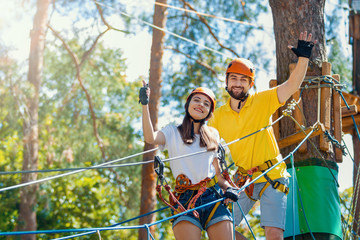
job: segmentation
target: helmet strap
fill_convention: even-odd
[[[239,100],[238,109],[240,109],[241,105],[241,103],[245,101],[249,95],[249,93],[246,93],[245,96],[240,99],[237,100]]]

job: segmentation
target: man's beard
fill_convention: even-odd
[[[239,93],[234,93],[232,89],[230,91],[228,88],[228,92],[231,97],[237,100],[242,100],[247,97],[247,91],[246,93],[242,87],[242,91]]]

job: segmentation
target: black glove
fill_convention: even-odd
[[[226,190],[225,194],[224,195],[225,198],[228,198],[235,202],[239,199],[238,191],[237,189],[232,187],[228,187]]]
[[[140,88],[139,93],[139,103],[141,103],[143,105],[147,105],[149,101],[149,98],[146,92],[146,91],[148,88],[148,84],[146,84],[146,86]]]
[[[313,46],[314,46],[314,43],[312,42],[307,41],[303,40],[298,40],[298,44],[297,48],[294,47],[290,49],[296,54],[297,57],[303,57],[310,58]]]

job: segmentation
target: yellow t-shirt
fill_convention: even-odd
[[[213,116],[207,124],[217,129],[221,137],[228,143],[237,139],[242,138],[271,124],[271,116],[282,104],[278,102],[277,87],[268,90],[249,95],[239,114],[230,108],[230,98],[226,104],[216,109]],[[280,153],[273,131],[272,127],[269,127],[264,130],[256,133],[232,144],[228,145],[234,162],[236,166],[240,166],[247,170],[260,165],[266,161],[277,157]],[[282,177],[288,177],[290,176],[286,169],[286,164],[283,162],[266,174],[272,179],[276,179]],[[266,182],[266,178],[262,177],[256,182]],[[256,178],[262,172],[257,172],[252,178]]]

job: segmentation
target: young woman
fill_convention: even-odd
[[[217,131],[213,128],[206,126],[205,122],[211,117],[214,110],[216,102],[214,94],[210,89],[202,87],[194,89],[187,98],[185,106],[185,115],[182,124],[178,126],[170,125],[165,127],[160,131],[154,131],[150,118],[148,104],[147,106],[150,90],[143,81],[144,86],[140,91],[139,97],[142,104],[142,122],[145,141],[151,144],[159,145],[161,150],[167,149],[170,157],[182,156],[191,153],[207,150],[206,152],[170,161],[170,166],[177,185],[175,187],[180,204],[187,210],[191,204],[190,209],[216,200],[223,197],[220,192],[220,188],[226,191],[224,203],[219,202],[175,218],[173,222],[173,231],[176,239],[198,240],[201,239],[201,231],[206,229],[209,239],[221,239],[228,240],[233,239],[233,227],[231,215],[225,204],[231,200],[235,201],[239,198],[236,189],[231,188],[229,183],[222,177],[220,170],[216,152],[218,146],[219,136]],[[199,188],[200,185],[207,187],[201,189],[205,191],[201,195]],[[175,208],[180,206],[175,204]],[[196,204],[191,205],[192,201]]]

